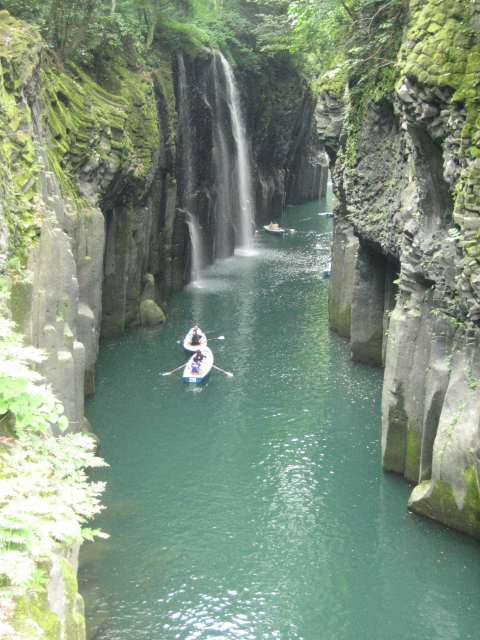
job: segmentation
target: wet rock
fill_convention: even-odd
[[[154,300],[148,298],[143,300],[140,305],[140,321],[142,326],[155,326],[162,323],[166,321],[166,316],[160,307],[156,304]]]

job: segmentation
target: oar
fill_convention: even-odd
[[[185,367],[186,363],[185,363],[170,371],[164,372],[160,375],[165,376],[166,376],[170,375],[184,367]]]
[[[212,365],[213,367],[214,368],[225,374],[228,377],[234,377],[234,374],[230,372],[226,371],[215,365]]]
[[[209,340],[225,340],[225,336],[221,335],[221,336],[210,338],[207,339]],[[177,340],[176,343],[178,344],[182,344],[183,342],[183,340]],[[199,345],[199,348],[201,348],[201,345]]]

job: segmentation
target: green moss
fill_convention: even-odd
[[[63,633],[60,619],[50,608],[46,591],[33,595],[26,595],[15,599],[15,610],[12,625],[17,632],[32,640],[60,640],[61,636],[69,640],[85,640],[85,622],[83,606],[83,600],[78,592],[78,585],[75,573],[70,563],[63,558],[59,558],[64,587],[65,604],[65,615]]]
[[[37,194],[38,187],[36,153],[31,135],[32,121],[30,109],[24,98],[22,90],[36,69],[41,44],[38,34],[32,29],[14,19],[6,12],[0,12],[0,160],[2,167],[0,178],[0,196],[2,207],[0,214],[5,216],[9,235],[9,254],[18,258],[24,264],[30,247],[38,235],[38,218],[39,210]]]
[[[315,95],[320,95],[324,93],[328,93],[340,99],[344,94],[347,86],[348,76],[348,69],[347,64],[343,63],[312,82],[312,89]]]
[[[17,278],[12,284],[10,298],[10,307],[13,321],[22,329],[24,327],[30,312],[32,296],[32,283]]]
[[[78,585],[75,573],[69,562],[61,558],[60,562],[63,576],[65,591],[66,618],[65,623],[65,637],[69,640],[84,640],[85,636],[85,621],[83,607],[83,600],[78,591]]]
[[[39,595],[22,597],[17,600],[14,615],[13,626],[17,632],[30,639],[47,640],[60,640],[61,634],[61,626],[59,618],[50,609],[46,592]]]
[[[148,73],[129,70],[121,58],[116,59],[111,73],[117,80],[118,93],[110,93],[73,64],[61,70],[45,55],[42,43],[37,33],[5,12],[0,12],[0,160],[2,167],[0,178],[0,199],[8,227],[9,255],[18,258],[23,266],[39,235],[43,219],[52,203],[43,203],[40,178],[48,171],[54,171],[68,216],[82,215],[87,206],[79,190],[78,177],[80,171],[116,174],[120,169],[124,176],[131,179],[133,188],[144,188],[152,171],[161,140],[153,80]],[[33,122],[31,105],[24,98],[26,91],[38,95],[41,123]],[[166,94],[172,83],[170,78],[162,81]]]
[[[379,104],[386,96],[393,94],[397,77],[398,71],[395,66],[386,66],[378,75],[375,79],[371,79],[364,85],[360,85],[354,88],[350,93],[345,129],[347,135],[345,147],[345,162],[348,168],[352,168],[356,165],[358,144],[363,122],[369,103]]]
[[[347,136],[345,147],[345,153],[344,157],[347,167],[352,168],[356,165],[357,157],[357,151],[360,133],[368,101],[368,97],[366,94],[362,94],[357,100],[356,102],[351,102],[348,110],[345,129]]]
[[[475,467],[472,465],[466,469],[464,475],[467,488],[467,492],[464,505],[464,511],[466,520],[469,527],[473,530],[477,531],[480,538],[480,490],[478,478]]]
[[[405,466],[405,470],[404,474],[406,478],[414,482],[418,481],[419,477],[421,454],[421,434],[417,423],[411,423],[408,425],[407,436],[406,451]]]
[[[414,490],[414,494],[420,489],[425,488],[425,492],[423,498],[411,504],[412,509],[419,514],[426,516],[480,539],[480,494],[476,474],[474,467],[470,466],[465,470],[464,475],[467,491],[462,509],[458,508],[450,485],[441,481],[426,481]]]
[[[402,76],[410,76],[425,84],[452,88],[453,94],[452,101],[465,103],[467,107],[467,123],[462,134],[464,141],[471,138],[472,128],[477,129],[479,112],[478,105],[478,92],[480,68],[480,44],[478,35],[471,23],[471,3],[467,0],[427,0],[427,2],[413,1],[411,5],[409,26],[399,56],[399,66]],[[465,156],[473,158],[478,157],[478,148],[467,144],[463,146]]]
[[[132,72],[118,63],[113,71],[118,79],[121,90],[117,95],[109,93],[78,68],[71,65],[68,74],[54,71],[44,85],[46,93],[44,97],[48,112],[48,124],[52,131],[54,150],[59,164],[65,175],[63,181],[68,183],[72,174],[92,164],[92,157],[97,165],[110,163],[116,152],[120,162],[134,178],[145,178],[151,170],[156,150],[160,142],[156,105],[152,79],[148,74]]]

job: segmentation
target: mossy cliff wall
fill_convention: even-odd
[[[34,30],[3,13],[0,17],[2,172],[0,188],[4,222],[0,235],[3,243],[2,266],[12,276],[12,314],[31,343],[45,350],[48,356],[42,371],[65,406],[72,428],[82,428],[84,385],[86,393],[94,389],[94,369],[100,332],[105,336],[121,333],[127,325],[140,323],[140,304],[147,294],[155,303],[165,299],[175,282],[175,261],[179,262],[173,240],[176,189],[173,169],[175,112],[170,65],[159,59],[158,68],[152,73],[131,71],[118,60],[111,71],[116,82],[106,89],[73,65],[61,69],[56,66]]]
[[[164,301],[184,271],[174,239],[176,186],[174,172],[174,140],[176,121],[170,63],[160,59],[152,72],[130,70],[118,60],[111,71],[111,86],[101,85],[75,66],[58,67],[35,30],[0,11],[0,207],[0,270],[11,286],[11,314],[29,343],[44,350],[47,358],[39,367],[63,404],[72,430],[85,429],[84,395],[93,391],[99,336],[118,334],[128,325],[160,321],[163,315],[157,303]],[[51,569],[46,594],[19,601],[13,618],[18,637],[81,640],[85,637],[81,599],[76,589],[75,560],[67,553]]]
[[[412,0],[396,67],[396,90],[368,100],[362,118],[355,130],[348,126],[349,96],[322,96],[318,113],[319,135],[324,137],[332,161],[337,201],[330,301],[331,328],[351,338],[353,358],[385,365],[382,408],[382,459],[385,470],[401,474],[417,485],[410,496],[409,508],[480,538],[479,456],[480,450],[480,164],[479,76],[480,54],[480,6],[470,0]],[[332,124],[343,109],[348,116],[332,137]]]

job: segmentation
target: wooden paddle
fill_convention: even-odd
[[[182,368],[184,368],[187,363],[185,363],[170,371],[165,372],[160,375],[165,376],[166,376],[170,375],[179,370]]]
[[[234,374],[230,372],[224,370],[217,366],[213,364],[212,366],[216,369],[223,373],[228,377],[234,377]]]
[[[211,338],[207,338],[210,340],[225,340],[225,336],[221,335],[220,336]],[[183,342],[183,340],[177,340],[176,343],[178,344],[182,344]],[[201,348],[201,345],[199,345],[199,348]]]

